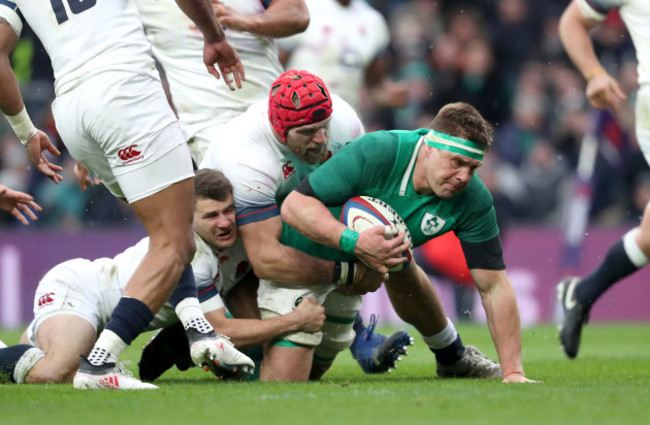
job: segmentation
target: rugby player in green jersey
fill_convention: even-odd
[[[486,187],[475,173],[492,141],[492,128],[471,104],[453,103],[442,108],[431,123],[430,128],[411,131],[382,131],[367,134],[356,139],[307,177],[286,199],[282,206],[282,218],[286,223],[314,241],[354,256],[381,272],[387,273],[389,268],[407,260],[400,255],[407,247],[400,237],[388,240],[383,237],[383,227],[371,228],[359,234],[349,229],[332,214],[351,197],[359,195],[373,196],[391,205],[407,224],[414,246],[453,230],[460,239],[469,269],[480,293],[487,316],[489,328],[500,360],[504,382],[534,382],[525,377],[521,356],[520,320],[514,290],[506,273],[492,198]],[[401,272],[391,273],[385,285],[394,308],[403,320],[415,326],[429,347],[433,348],[432,336],[441,332],[435,319],[440,315],[439,302],[428,278],[419,266],[413,262]]]

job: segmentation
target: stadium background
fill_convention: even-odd
[[[410,100],[408,106],[397,110],[374,109],[364,101],[360,111],[368,130],[425,127],[442,104],[457,100],[473,103],[496,128],[494,148],[479,173],[493,194],[502,232],[506,263],[518,296],[524,326],[555,320],[555,283],[568,273],[586,274],[598,263],[611,243],[637,222],[650,195],[650,170],[638,150],[633,133],[633,105],[636,86],[636,65],[633,47],[618,14],[612,13],[593,36],[601,60],[629,97],[617,116],[593,111],[584,100],[584,81],[569,62],[557,36],[557,22],[567,0],[436,1],[426,0],[376,0],[368,2],[383,13],[391,28],[391,44],[388,54],[391,79],[408,84]],[[31,170],[24,150],[4,120],[0,117],[0,183],[33,195],[45,211],[28,227],[23,227],[8,214],[0,211],[0,328],[21,327],[31,316],[32,294],[41,276],[51,267],[69,258],[113,256],[145,234],[127,207],[114,199],[102,186],[81,193],[72,174],[72,162],[57,136],[49,108],[53,95],[50,61],[31,31],[26,29],[11,59],[29,111],[38,127],[45,129],[64,155],[55,161],[64,166],[64,181],[56,186]],[[592,320],[650,320],[650,311],[642,306],[650,290],[645,283],[650,272],[645,268],[608,292],[593,310]],[[576,171],[582,138],[593,132],[599,144],[592,177],[587,181],[578,181]],[[398,322],[382,291],[366,296],[363,314],[380,313],[383,322]],[[453,315],[456,286],[453,281],[434,276],[448,312]],[[483,308],[471,308],[470,319],[482,320]],[[586,212],[585,227],[580,219],[582,210]]]

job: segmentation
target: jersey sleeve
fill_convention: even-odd
[[[201,168],[220,169],[233,185],[233,194],[237,216],[237,226],[267,219],[280,214],[276,198],[276,190],[278,186],[279,173],[278,166],[274,159],[273,154],[262,149],[255,150],[251,148],[236,149],[226,148],[222,145],[211,144],[201,164]],[[239,141],[235,139],[233,145]]]
[[[219,273],[219,264],[218,259],[211,249],[199,236],[195,234],[196,252],[191,264],[197,289],[199,300],[202,303],[210,299],[219,295],[216,287],[215,282]]]
[[[459,202],[459,204],[467,205],[471,206],[460,216],[454,231],[461,242],[467,242],[474,243],[483,242],[495,238],[499,233],[492,196],[482,183],[478,176],[474,176],[468,188]]]
[[[201,298],[199,295],[200,307],[204,314],[217,310],[226,308],[220,295],[217,292],[216,295],[205,300],[201,300]]]
[[[8,23],[15,33],[19,38],[22,31],[23,25],[22,21],[18,13],[18,9],[17,4],[10,0],[0,0],[0,19],[5,19]]]
[[[619,8],[625,4],[628,0],[577,0],[577,4],[582,14],[585,18],[593,19],[597,21],[603,21],[609,12],[614,9]]]

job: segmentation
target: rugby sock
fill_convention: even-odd
[[[196,286],[192,266],[188,265],[183,272],[180,277],[177,285],[169,299],[169,303],[175,308],[179,303],[187,298],[193,297],[197,299],[198,295]]]
[[[120,355],[124,350],[145,328],[153,320],[153,314],[149,307],[141,301],[134,298],[122,297],[113,312],[110,320],[101,334],[88,357],[88,361],[95,366],[107,363],[116,362]]]
[[[206,334],[212,332],[214,329],[205,318],[201,310],[198,298],[194,297],[190,297],[183,300],[177,304],[175,311],[185,330],[193,329],[202,334]]]
[[[353,349],[353,347],[355,347],[358,340],[361,335],[365,331],[366,327],[363,321],[362,317],[358,311],[353,325],[353,329],[355,333],[355,336],[352,343],[350,348]]]
[[[431,336],[426,336],[422,335],[423,340],[434,354],[438,362],[445,366],[453,364],[461,358],[465,350],[460,335],[457,333],[453,324],[449,318],[447,318],[447,326],[440,332]]]
[[[621,239],[611,246],[606,256],[597,269],[589,276],[581,280],[577,286],[575,292],[575,296],[578,301],[585,304],[589,309],[595,303],[598,298],[612,286],[623,278],[629,275],[648,264],[649,260],[637,244],[635,240],[635,236],[639,230],[638,226],[626,233]]]
[[[40,349],[26,344],[22,344],[0,349],[0,382],[3,382],[8,377],[11,382],[19,383],[24,383],[27,374],[38,360],[46,356]]]

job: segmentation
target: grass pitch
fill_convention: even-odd
[[[78,424],[286,424],[301,423],[306,425],[335,424],[573,424],[649,424],[650,417],[650,324],[601,325],[595,324],[586,328],[579,358],[570,362],[559,348],[556,329],[550,325],[523,330],[523,359],[527,375],[544,383],[521,385],[508,385],[495,381],[436,379],[432,355],[416,335],[416,345],[391,374],[365,376],[347,352],[341,355],[320,383],[297,383],[221,382],[198,368],[187,372],[169,371],[156,382],[161,388],[156,391],[76,391],[70,384],[50,385],[0,385],[0,424],[12,425],[27,424],[67,425]],[[459,329],[465,343],[476,345],[492,359],[496,356],[486,326],[460,325]],[[140,336],[122,358],[133,361],[129,368],[135,372],[140,349],[150,335]],[[19,332],[0,332],[0,338],[9,344],[18,342]]]

